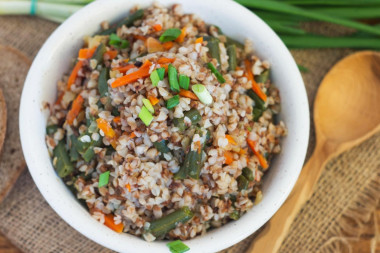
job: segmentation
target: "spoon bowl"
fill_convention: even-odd
[[[309,199],[325,165],[331,158],[342,153],[367,139],[380,130],[380,53],[368,51],[351,54],[336,64],[324,78],[319,88],[314,105],[314,120],[316,132],[316,146],[312,156],[303,169],[298,180],[289,197],[279,210],[266,225],[262,232],[255,239],[246,253],[277,252],[281,245],[295,217],[305,202]]]

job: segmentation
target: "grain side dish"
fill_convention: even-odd
[[[156,3],[145,9],[133,8],[120,23],[101,22],[100,33],[86,37],[69,73],[58,82],[58,100],[49,106],[51,114],[48,119],[46,141],[56,171],[75,195],[86,207],[94,218],[115,231],[141,236],[148,241],[163,239],[189,239],[240,217],[262,199],[261,185],[263,176],[270,166],[272,156],[280,151],[280,139],[287,131],[283,123],[275,119],[280,109],[279,91],[269,80],[270,65],[256,56],[250,42],[246,41],[244,45],[225,35],[218,26],[206,23],[195,14],[185,14],[180,5],[165,7]]]

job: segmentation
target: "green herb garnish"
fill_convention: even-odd
[[[105,172],[101,174],[100,173],[99,179],[98,188],[105,186],[108,184],[109,180],[110,171],[106,171],[108,172]]]
[[[210,61],[208,64],[207,62],[207,66],[215,76],[220,83],[222,84],[226,82],[222,75],[215,67]]]
[[[179,103],[179,95],[175,95],[175,96],[169,99],[166,103],[166,105],[167,109],[171,109],[178,105]]]
[[[153,119],[153,117],[151,113],[149,111],[144,105],[141,109],[141,110],[138,116],[139,116],[139,118],[143,121],[146,126],[149,126]]]
[[[165,42],[172,41],[176,39],[180,36],[181,32],[181,30],[177,28],[172,28],[168,29],[161,35],[159,39],[161,42]]]

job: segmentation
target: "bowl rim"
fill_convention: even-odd
[[[120,241],[126,244],[133,243],[133,250],[138,250],[141,252],[148,252],[153,249],[157,252],[168,252],[165,242],[160,242],[148,243],[134,236],[123,234],[117,234],[93,219],[88,219],[89,215],[86,210],[79,210],[79,203],[70,203],[69,197],[61,188],[57,188],[56,177],[49,176],[44,174],[45,167],[40,166],[38,159],[32,155],[36,152],[34,144],[35,137],[30,133],[30,127],[22,122],[31,122],[30,114],[34,98],[29,95],[33,94],[32,89],[38,79],[44,78],[37,74],[41,69],[41,63],[46,59],[45,55],[49,54],[50,50],[55,46],[55,41],[62,37],[61,33],[82,20],[82,15],[87,15],[101,6],[108,0],[99,0],[93,2],[76,12],[62,24],[50,35],[38,53],[33,62],[26,79],[21,99],[19,123],[22,148],[31,175],[39,190],[45,199],[57,214],[67,223],[83,235],[95,242],[113,250],[123,252],[128,252],[132,249],[125,245],[120,245]],[[229,234],[224,236],[220,233],[208,233],[204,236],[186,241],[186,243],[193,250],[197,252],[213,252],[221,250],[230,246],[244,239],[254,232],[269,220],[284,202],[290,193],[300,173],[306,154],[309,136],[310,121],[309,120],[309,107],[305,87],[301,76],[294,60],[290,53],[278,36],[259,18],[244,7],[233,1],[229,0],[192,0],[199,4],[212,2],[223,3],[224,8],[230,8],[238,10],[242,17],[249,17],[257,25],[262,27],[267,31],[267,36],[274,40],[277,45],[283,48],[285,56],[289,62],[290,68],[294,76],[294,83],[301,87],[297,87],[300,97],[300,103],[304,107],[299,109],[299,117],[303,119],[301,132],[298,136],[299,148],[298,162],[294,162],[295,168],[291,168],[294,175],[289,182],[289,186],[283,190],[275,205],[270,212],[265,213],[262,220],[255,223],[250,230],[246,229],[233,235]],[[61,197],[67,200],[70,206],[63,207],[61,202],[56,201],[57,191],[63,194]],[[198,245],[204,245],[206,238],[215,240],[213,247],[202,248]],[[232,229],[237,223],[230,223],[223,226]],[[165,0],[159,0],[159,2],[172,3],[181,1]],[[133,4],[144,2],[153,2],[153,0],[145,0],[141,2],[137,0]],[[217,240],[211,236],[217,235],[221,237]],[[75,209],[76,215],[73,215],[72,207]],[[88,227],[83,227],[83,221]],[[50,162],[50,168],[54,171]],[[118,2],[122,2],[122,0],[113,2]]]

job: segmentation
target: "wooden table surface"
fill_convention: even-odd
[[[352,253],[371,253],[371,249],[371,245],[376,245],[376,250],[372,252],[380,252],[380,202],[376,211],[372,217],[370,222],[363,227],[363,232],[360,240],[354,241],[349,241],[352,248]],[[2,234],[0,232],[0,253],[23,253],[19,249],[12,245],[10,241]],[[377,240],[375,239],[377,235]]]

